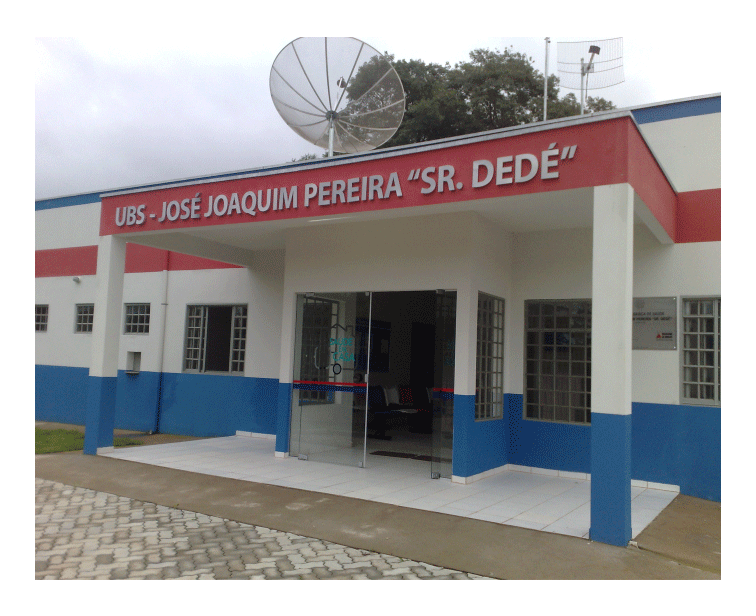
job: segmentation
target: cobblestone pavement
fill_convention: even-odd
[[[35,525],[36,579],[490,579],[480,576],[283,532],[71,486],[36,478],[36,520]]]

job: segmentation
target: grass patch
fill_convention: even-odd
[[[83,450],[84,444],[84,433],[77,430],[61,429],[49,429],[35,428],[35,454],[55,453],[73,451],[79,451]],[[142,445],[141,441],[136,440],[128,437],[114,437],[114,447],[120,447],[136,445]]]

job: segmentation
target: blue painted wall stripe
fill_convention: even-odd
[[[229,179],[240,176],[248,175],[257,172],[269,173],[281,170],[287,170],[303,168],[317,163],[318,159],[310,161],[302,161],[297,165],[287,164],[242,171],[237,171],[198,177],[167,181],[130,187],[109,189],[99,192],[67,196],[55,198],[38,200],[35,203],[35,210],[51,209],[86,204],[100,201],[102,194],[124,191],[150,189],[158,189],[162,187],[190,183],[198,181],[205,181]],[[369,152],[357,154],[343,155],[340,159],[354,158],[371,154]]]
[[[163,394],[160,432],[199,436],[217,436],[234,434],[237,430],[275,435],[278,398],[278,380],[272,379],[231,376],[164,373]],[[35,420],[86,425],[89,377],[87,368],[72,368],[57,366],[35,365]],[[138,375],[128,375],[119,370],[115,395],[114,428],[147,431],[155,429],[159,373],[143,371]]]
[[[41,365],[35,365],[35,420],[55,422],[77,425],[85,425],[86,416],[88,368]]]
[[[710,500],[721,501],[721,409],[703,406],[671,405],[648,403],[632,403],[632,479],[680,486],[681,493]],[[507,394],[508,413],[507,460],[509,464],[575,472],[590,473],[591,427],[527,420],[523,418],[523,396],[519,394]]]
[[[523,416],[523,395],[506,394],[503,420],[474,421],[474,396],[455,395],[453,474],[464,477],[475,475],[508,463],[539,468],[591,473],[591,427],[526,420]],[[201,436],[228,435],[238,430],[276,435],[276,451],[289,451],[289,430],[292,384],[270,379],[230,376],[165,373],[161,431]],[[632,478],[680,486],[681,493],[716,501],[721,501],[721,408],[643,403],[632,403]],[[35,420],[86,425],[88,368],[35,365]],[[115,428],[145,431],[154,429],[159,373],[143,372],[135,376],[118,371],[115,407]]]
[[[115,426],[119,429],[133,430],[146,432],[155,430],[157,406],[158,389],[160,373],[143,371],[136,375],[125,374],[125,371],[119,370],[116,397]]]
[[[291,409],[291,403],[293,388],[291,383],[278,382],[278,387],[277,410],[276,435],[276,444],[275,451],[280,452],[289,452],[289,444]]]
[[[648,107],[632,110],[632,113],[637,123],[641,124],[716,113],[721,113],[721,97],[716,97],[699,99],[688,101],[675,102],[663,105]]]
[[[100,193],[89,193],[64,197],[40,200],[35,202],[35,211],[59,208],[100,202]]]
[[[216,375],[180,373],[164,373],[162,402],[159,428],[161,432],[202,436],[222,436],[233,435],[238,430],[268,434],[275,434],[277,407],[276,409],[277,380],[226,375]]]
[[[509,424],[509,436],[507,458],[509,463],[524,466],[574,472],[590,473],[590,446],[591,430],[589,425],[582,425],[530,420],[523,418],[523,394],[508,394],[506,398]]]
[[[508,423],[506,416],[501,419],[496,419],[480,421],[475,421],[475,395],[466,395],[454,394],[453,437],[454,446],[452,461],[452,474],[461,477],[469,477],[507,464]]]

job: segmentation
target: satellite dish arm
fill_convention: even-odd
[[[306,98],[293,86],[273,67],[272,71],[273,70],[279,77],[293,92],[314,109],[322,113],[326,108],[320,109],[310,101]],[[296,108],[290,105],[285,105],[295,110]],[[322,100],[318,97],[319,102],[322,104]],[[310,84],[312,86],[311,81]],[[308,81],[309,83],[309,76]]]
[[[366,44],[362,41],[360,47],[355,57],[355,61],[354,62],[348,78],[343,86],[339,99],[334,109],[338,109],[341,102],[346,91],[347,86],[351,80],[363,49]]]
[[[330,109],[324,104],[317,91],[312,83],[308,74],[303,65],[296,48],[292,42],[292,49],[296,57],[300,67],[312,90],[318,100],[322,106],[324,110]],[[301,94],[299,95],[304,98]]]

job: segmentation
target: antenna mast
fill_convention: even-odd
[[[624,82],[622,50],[622,38],[592,41],[572,42],[558,42],[558,69],[560,77],[560,85],[568,89],[580,90],[580,111],[583,115],[587,101],[589,75],[593,75],[590,88],[594,89],[605,88]],[[584,57],[586,46],[590,57],[586,64]],[[598,61],[599,54],[603,58]]]
[[[545,59],[544,82],[544,121],[548,120],[547,119],[547,108],[548,86],[548,62],[549,48],[550,38],[546,36],[545,41]]]
[[[600,54],[600,47],[591,44],[589,51],[591,54],[588,64],[584,64],[584,59],[581,57],[581,115],[584,115],[584,108],[585,96],[587,96],[587,81],[588,73],[594,72],[593,60],[596,55]]]

